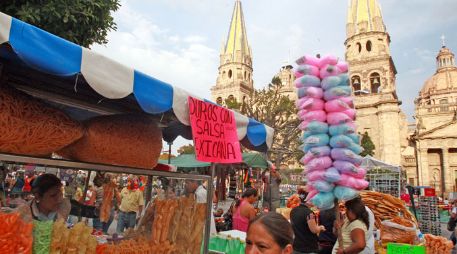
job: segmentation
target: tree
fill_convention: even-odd
[[[224,100],[225,105],[222,105],[229,109],[240,110],[240,109],[242,105],[242,103],[238,102],[236,98],[232,97],[230,97]]]
[[[109,31],[116,30],[116,25],[111,14],[120,8],[120,0],[49,0],[45,1],[41,0],[2,0],[0,3],[0,10],[5,13],[26,22],[34,25],[54,34],[80,45],[88,47],[94,43],[107,44],[107,35]]]
[[[183,154],[195,154],[195,149],[193,145],[191,144],[187,145],[185,145],[179,148],[177,151],[180,155]]]
[[[364,149],[364,150],[360,155],[364,157],[367,155],[373,156],[374,154],[375,146],[370,137],[368,133],[368,132],[364,131],[366,132],[362,135],[361,144],[361,145]]]
[[[266,88],[260,90],[256,90],[251,98],[247,99],[241,108],[241,112],[249,117],[253,118],[271,127],[275,130],[274,134],[272,147],[269,152],[270,154],[270,158],[275,161],[276,167],[279,168],[281,162],[295,160],[300,154],[298,147],[301,131],[298,127],[300,121],[297,117],[297,110],[294,101],[289,99],[288,97],[280,92],[283,85],[279,77],[274,77]]]

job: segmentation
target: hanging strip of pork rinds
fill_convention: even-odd
[[[171,211],[175,211],[176,207],[177,209],[178,204],[177,200],[168,200],[167,203],[167,212],[165,216],[164,225],[163,231],[162,231],[161,235],[160,242],[164,242],[168,240],[169,233],[171,225],[171,220],[174,213]]]

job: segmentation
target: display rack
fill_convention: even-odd
[[[440,215],[439,214],[438,197],[430,197],[420,196],[419,199],[418,219],[420,228],[422,233],[427,233],[435,235],[441,235]]]
[[[398,198],[400,197],[401,181],[401,169],[399,166],[391,165],[367,155],[363,158],[362,162],[361,167],[367,170],[366,179],[369,183],[369,189],[375,191],[391,195]]]

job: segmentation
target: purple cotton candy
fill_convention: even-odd
[[[366,188],[369,184],[366,180],[362,179],[358,179],[353,177],[346,174],[342,174],[341,177],[340,181],[336,182],[339,186],[343,186],[352,188],[358,190],[362,190]]]
[[[327,117],[327,115],[325,111],[321,110],[315,110],[313,111],[307,111],[309,112],[302,111],[300,112],[299,110],[298,116],[301,120],[306,122],[315,121],[325,122]]]
[[[308,182],[314,182],[318,180],[324,180],[324,175],[325,171],[316,170],[316,171],[307,172],[306,175],[306,179],[307,177]]]
[[[306,172],[309,172],[317,170],[321,170],[321,171],[325,170],[331,166],[332,164],[332,159],[328,156],[322,156],[324,157],[320,157],[312,159],[306,164],[305,165]]]
[[[366,170],[363,168],[358,167],[351,163],[347,161],[343,161],[337,160],[333,162],[334,169],[335,168],[341,173],[343,173],[351,176],[357,178],[364,178],[366,174]]]
[[[356,154],[350,150],[349,149],[341,148],[333,148],[331,151],[331,157],[335,160],[341,160],[350,162],[354,164],[355,165],[360,165],[362,161],[362,157],[360,155]]]

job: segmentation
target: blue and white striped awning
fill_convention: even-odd
[[[160,114],[172,110],[179,121],[186,126],[190,125],[187,101],[189,95],[200,98],[182,89],[135,70],[102,55],[61,38],[0,12],[0,44],[8,43],[18,58],[24,63],[30,67],[41,72],[58,76],[67,76],[82,75],[87,82],[97,93],[106,98],[113,99],[120,99],[133,94],[142,110],[150,114]],[[248,147],[255,150],[263,150],[272,146],[273,129],[255,120],[242,115],[234,111],[238,130],[238,137],[240,141],[249,141]]]

